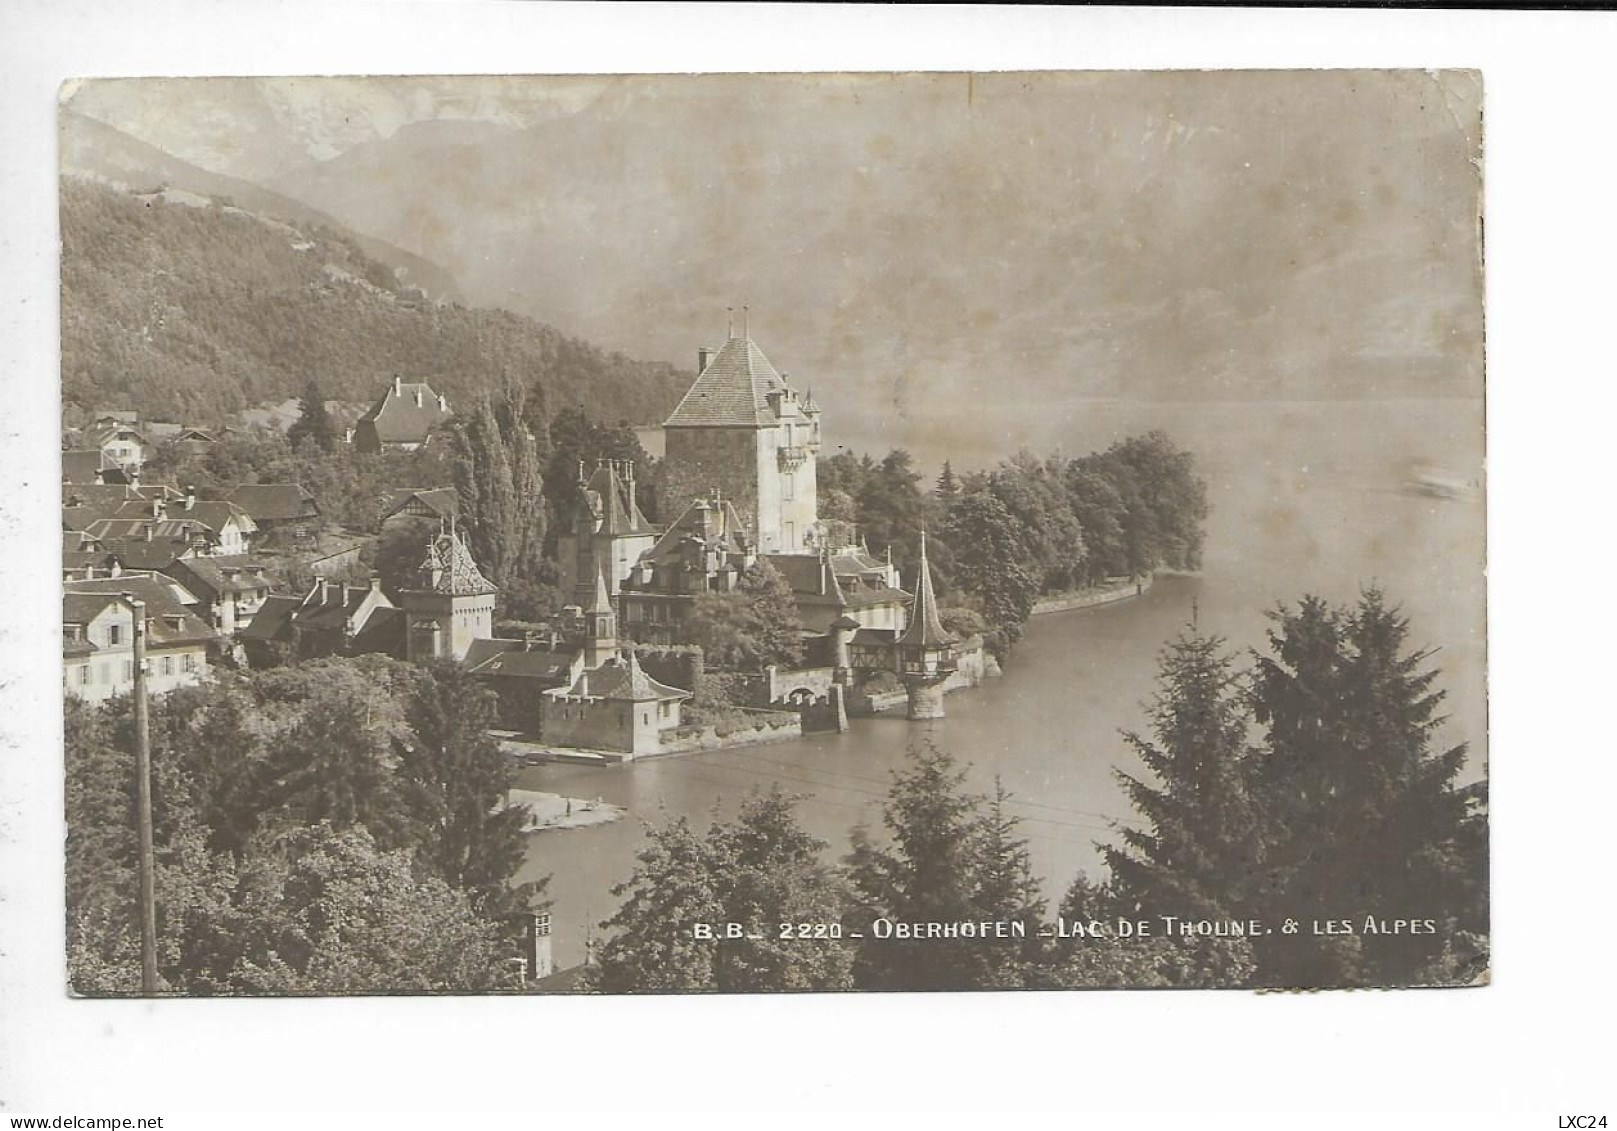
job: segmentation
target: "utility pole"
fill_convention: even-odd
[[[134,719],[137,748],[137,814],[139,845],[139,875],[142,960],[142,994],[154,997],[158,992],[156,945],[154,840],[151,789],[151,758],[146,677],[146,603],[127,592],[122,595],[133,611],[132,635]]]

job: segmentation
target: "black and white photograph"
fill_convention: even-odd
[[[1484,436],[1483,75],[1477,71],[1393,69],[80,79],[60,90],[61,552],[68,993],[85,997],[1475,987],[1490,975]]]
[[[0,539],[0,1125],[64,1130],[609,1125],[629,1111],[667,1125],[993,1125],[1028,1116],[1049,1127],[1600,1130],[1611,1121],[1607,725],[1614,606],[1603,595],[1610,480],[1611,59],[1617,13],[1438,8],[355,0],[16,0],[0,6]]]

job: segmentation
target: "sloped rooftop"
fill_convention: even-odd
[[[758,346],[748,337],[731,337],[711,360],[665,422],[664,427],[764,426],[775,423],[767,401],[768,393],[786,390],[787,384]]]

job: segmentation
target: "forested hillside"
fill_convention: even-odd
[[[131,194],[69,176],[62,179],[62,376],[65,420],[74,425],[96,407],[135,406],[148,416],[210,424],[237,410],[298,396],[313,380],[332,399],[369,402],[395,374],[426,381],[461,405],[510,374],[529,387],[528,407],[538,423],[565,406],[580,405],[597,420],[656,421],[666,414],[691,379],[668,365],[632,361],[510,312],[435,304],[401,283],[392,270],[366,255],[351,235],[329,228],[287,223],[179,193]]]

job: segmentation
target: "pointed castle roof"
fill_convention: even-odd
[[[650,525],[634,498],[631,482],[618,474],[617,461],[602,461],[584,485],[585,496],[590,502],[590,510],[600,522],[597,534],[615,536],[633,533],[644,533],[650,531]],[[594,505],[599,502],[599,511]]]
[[[775,422],[767,400],[769,393],[787,390],[786,382],[757,345],[748,337],[732,336],[711,360],[665,423],[663,427],[765,426]]]
[[[907,627],[898,643],[905,646],[940,647],[953,643],[953,638],[943,628],[940,620],[926,553],[926,538],[924,530],[921,535],[920,556],[916,595]]]
[[[609,659],[598,668],[582,672],[572,686],[564,693],[568,696],[637,702],[691,698],[691,693],[659,682],[647,675],[640,666],[632,647],[622,656]]]
[[[612,613],[612,607],[610,594],[604,573],[598,567],[595,571],[595,585],[590,604],[585,611],[591,613]]]
[[[497,588],[482,575],[469,550],[452,529],[445,529],[429,543],[428,553],[420,568],[419,589],[452,596],[475,596],[495,593]]]

